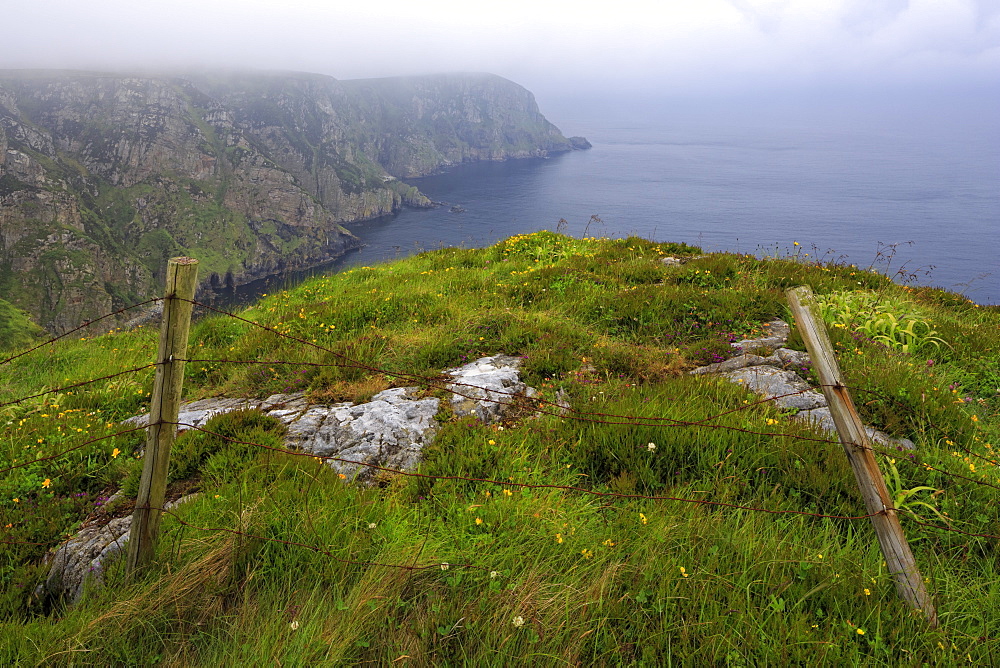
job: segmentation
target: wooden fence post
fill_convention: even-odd
[[[176,257],[168,261],[159,347],[155,377],[150,406],[150,411],[142,475],[131,526],[126,571],[130,575],[146,566],[152,560],[164,501],[170,450],[177,433],[176,421],[178,417],[187,348],[194,294],[197,283],[197,260],[185,257]]]
[[[814,296],[809,286],[799,286],[786,291],[793,315],[818,375],[841,441],[853,470],[889,570],[893,576],[899,596],[924,615],[932,626],[937,626],[937,613],[903,532],[897,513],[871,448],[870,441],[845,384],[826,328],[814,318]]]

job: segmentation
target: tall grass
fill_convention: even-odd
[[[635,239],[609,241],[542,233],[515,237],[483,250],[444,249],[388,264],[322,277],[260,301],[240,315],[317,346],[307,346],[228,318],[203,319],[192,331],[191,358],[186,386],[188,397],[304,391],[321,401],[364,400],[381,389],[500,351],[522,357],[525,379],[548,399],[565,398],[588,419],[523,411],[497,426],[447,416],[416,477],[382,474],[370,488],[347,484],[319,461],[188,432],[177,443],[172,493],[201,493],[165,517],[154,568],[137,582],[126,582],[118,564],[75,608],[38,600],[32,593],[46,575],[40,557],[84,519],[113,516],[101,500],[137,479],[139,437],[133,433],[3,473],[0,505],[5,533],[0,660],[6,664],[139,665],[568,664],[721,665],[989,663],[1000,648],[994,636],[1000,614],[996,539],[944,532],[902,520],[943,621],[935,631],[898,601],[867,520],[844,519],[865,515],[841,447],[732,384],[684,373],[693,366],[733,354],[728,342],[751,336],[766,320],[787,315],[782,288],[808,282],[820,296],[872,290],[921,314],[946,344],[919,358],[844,326],[831,332],[865,419],[918,445],[914,452],[886,451],[883,461],[896,472],[891,484],[923,519],[972,533],[1000,534],[996,485],[998,312],[932,289],[908,290],[856,267],[716,253],[670,268],[659,261],[666,254],[696,254],[698,249]],[[146,409],[148,372],[0,408],[6,425],[0,468],[50,455],[116,429],[118,420]],[[0,402],[150,362],[156,334],[144,329],[62,344],[19,359],[0,390]],[[208,429],[238,440],[279,444],[282,427],[257,414],[219,416]],[[328,367],[277,365],[267,361],[342,364]]]

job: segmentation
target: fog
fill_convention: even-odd
[[[1000,0],[674,0],[597,3],[527,0],[487,3],[450,0],[356,2],[313,0],[144,0],[4,0],[5,35],[0,47],[0,68],[150,69],[243,68],[310,71],[347,79],[447,71],[489,71],[514,80],[534,91],[541,101],[601,95],[708,97],[783,91],[886,90],[966,92],[1000,88]]]

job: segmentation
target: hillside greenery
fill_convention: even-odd
[[[1000,651],[999,476],[993,451],[1000,438],[1000,311],[936,289],[898,285],[879,273],[807,257],[796,250],[761,259],[639,239],[581,239],[543,232],[513,237],[486,249],[446,248],[390,263],[317,278],[263,299],[238,315],[272,331],[224,316],[201,319],[192,330],[186,399],[307,391],[315,402],[363,401],[387,387],[419,385],[427,395],[444,397],[441,370],[498,352],[523,357],[523,376],[547,401],[568,400],[569,414],[527,404],[500,425],[454,418],[442,401],[441,427],[416,476],[381,473],[372,487],[354,486],[317,460],[247,444],[281,447],[283,426],[255,411],[216,417],[206,433],[185,432],[175,445],[170,497],[201,493],[165,516],[154,566],[133,583],[112,563],[104,589],[92,589],[76,607],[42,600],[34,593],[47,575],[44,555],[82,525],[130,512],[130,500],[107,503],[116,490],[134,491],[143,431],[117,435],[121,420],[148,410],[151,368],[73,389],[73,384],[152,363],[158,334],[151,327],[58,341],[5,363],[0,377],[0,516],[5,543],[0,551],[0,662],[6,665],[720,665],[988,665]],[[790,319],[782,290],[802,283],[813,286],[859,409],[868,423],[917,444],[914,452],[877,450],[909,539],[939,611],[940,629],[899,601],[866,518],[843,447],[736,385],[686,371],[734,355],[730,342],[754,335],[772,318]],[[664,265],[667,254],[687,259],[681,266]],[[794,329],[788,345],[803,349]]]

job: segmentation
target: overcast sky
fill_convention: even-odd
[[[446,71],[489,71],[516,80],[539,94],[641,86],[684,94],[724,93],[728,91],[856,86],[874,88],[889,85],[931,90],[943,88],[996,89],[1000,86],[1000,0],[663,0],[657,1],[439,0],[1,0],[4,34],[0,44],[0,68],[54,67],[175,69],[196,66],[299,70],[353,78]]]

